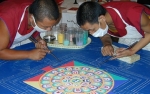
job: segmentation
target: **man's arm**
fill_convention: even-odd
[[[143,12],[141,18],[141,28],[144,32],[145,34],[144,38],[143,38],[131,49],[132,51],[131,55],[132,54],[134,54],[135,53],[142,48],[147,45],[150,41],[150,20],[147,14]]]
[[[8,32],[7,28],[5,24],[1,19],[0,22],[0,59],[8,60],[12,60],[27,59],[39,60],[41,59],[45,56],[46,52],[45,50],[41,49],[36,49],[29,51],[19,51],[11,49],[8,49],[7,47],[9,43],[10,37],[8,36],[10,36]]]
[[[147,14],[143,12],[141,16],[141,21],[140,25],[141,23],[141,28],[144,32],[145,34],[144,38],[141,39],[135,46],[128,50],[122,51],[124,49],[121,49],[115,52],[118,54],[117,58],[121,57],[128,56],[135,54],[137,51],[141,49],[145,46],[150,43],[150,20]]]
[[[108,45],[112,45],[112,41],[110,35],[107,34],[102,37],[100,37],[101,41],[102,41],[103,47]]]
[[[0,59],[10,60],[13,59],[23,59],[28,58],[28,55],[26,51],[17,51],[9,49],[7,49],[7,47],[9,43],[9,41],[10,39],[8,30],[5,24],[1,19],[0,21]]]
[[[109,56],[113,55],[114,51],[113,47],[112,46],[112,41],[110,35],[107,34],[102,37],[100,37],[101,40],[103,45],[103,49],[101,51],[104,56],[111,55]]]

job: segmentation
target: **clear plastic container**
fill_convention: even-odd
[[[88,31],[83,30],[83,45],[86,45],[88,41]]]
[[[81,28],[77,28],[76,35],[76,45],[78,46],[82,46],[83,44],[83,30]]]
[[[58,42],[59,44],[63,44],[64,40],[64,32],[62,32],[60,31],[57,36]]]
[[[68,46],[70,42],[70,35],[69,31],[65,31],[64,34],[64,39],[63,44],[66,46]]]

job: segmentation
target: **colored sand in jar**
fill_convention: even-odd
[[[83,42],[84,45],[87,44],[87,38],[85,38],[84,37]]]
[[[66,46],[70,45],[69,44],[69,40],[64,40],[63,44]]]
[[[87,44],[88,38],[88,33],[89,32],[85,31],[83,33],[83,43],[84,45]]]
[[[77,47],[78,46],[82,46],[83,44],[83,42],[76,42]]]
[[[70,33],[70,41],[72,41],[72,35]]]
[[[61,43],[59,44],[63,43],[64,39],[64,34],[59,33],[58,36],[58,43]]]
[[[73,44],[76,44],[76,37],[73,37],[72,40],[73,40]]]

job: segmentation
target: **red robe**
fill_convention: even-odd
[[[0,4],[0,19],[3,20],[7,27],[10,37],[10,41],[8,47],[9,48],[10,48],[13,42],[17,32],[18,28],[23,12],[25,8],[26,7],[30,5],[34,0],[9,0],[5,1],[1,3]],[[25,15],[21,24],[18,32],[22,35],[24,35],[30,33],[33,29],[32,27],[29,31],[28,28],[28,12],[26,9]],[[35,37],[40,34],[37,32],[36,31],[33,35]]]
[[[120,13],[123,18],[128,24],[133,26],[136,27],[136,28],[140,34],[144,37],[144,32],[141,28],[140,22],[141,20],[141,16],[142,12],[144,12],[149,15],[150,15],[150,9],[149,9],[146,7],[142,5],[135,2],[110,2],[105,4],[101,5],[107,9],[106,10],[109,12],[109,13],[112,18],[112,19],[117,30],[117,32],[115,33],[109,30],[108,33],[112,35],[114,35],[120,37],[124,36],[127,33],[125,29],[126,25],[123,23],[121,19],[118,15],[114,10],[110,8],[106,8],[106,7],[110,6],[117,9]]]

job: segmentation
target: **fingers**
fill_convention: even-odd
[[[109,47],[106,46],[104,47],[102,47],[101,51],[103,56],[108,56],[106,55],[112,56],[114,52],[113,47],[111,46],[107,46]]]
[[[129,56],[131,55],[131,51],[127,49],[126,51],[125,48],[121,48],[117,50],[119,51],[116,52],[116,58],[119,58]]]
[[[39,52],[38,55],[39,53],[38,60],[39,60],[43,59],[46,55],[48,52],[48,50],[42,49],[41,48]]]
[[[37,43],[35,44],[36,48],[42,49],[46,49],[48,47],[46,45],[39,43]]]
[[[118,57],[114,56],[111,58],[109,59],[111,60],[118,59],[116,58]]]
[[[46,54],[45,50],[43,49],[38,49],[37,53],[35,54],[37,54],[35,58],[37,58],[37,60],[40,60],[44,58]]]
[[[35,45],[37,47],[35,48],[46,49],[47,49],[47,46],[45,41],[43,40],[38,41]]]
[[[111,51],[107,50],[102,50],[102,52],[103,56],[107,56],[107,55],[111,56],[113,53]]]
[[[47,49],[47,46],[45,41],[44,40],[40,40],[39,42],[41,46],[40,48],[45,49]]]
[[[35,60],[41,60],[45,57],[40,56],[40,57]]]
[[[115,54],[116,52],[116,54],[124,51],[126,49],[124,48],[120,48],[116,49]]]
[[[29,58],[29,59],[36,60],[40,60],[44,58],[49,51],[50,50],[40,49],[36,49],[29,51],[29,56],[28,54]]]
[[[45,52],[45,54],[50,52],[50,50],[48,49],[41,49],[44,54]]]
[[[46,43],[42,40],[40,40],[39,43],[43,44]]]
[[[129,56],[133,54],[131,50],[129,49],[124,48],[120,48],[116,49],[115,53],[113,47],[109,45],[109,46],[102,47],[101,51],[103,56],[108,56],[106,55],[112,56],[114,57],[110,59],[114,59],[124,57]]]

